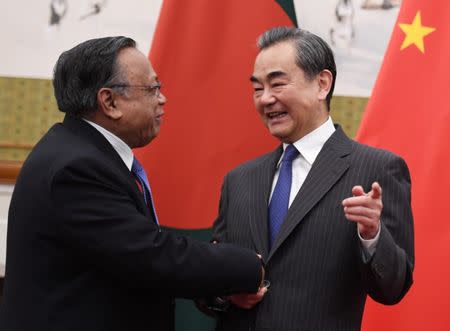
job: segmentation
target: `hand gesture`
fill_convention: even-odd
[[[382,202],[382,190],[380,185],[376,182],[372,183],[371,192],[365,193],[361,186],[353,186],[352,191],[353,197],[344,199],[342,203],[344,208],[345,217],[350,221],[357,222],[358,230],[362,238],[367,240],[375,237],[379,230],[381,212],[383,207]]]

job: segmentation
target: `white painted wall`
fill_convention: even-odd
[[[299,26],[320,36],[329,43],[333,50],[337,67],[337,77],[334,95],[339,95],[369,97],[374,84],[384,56],[385,51],[399,11],[399,6],[388,10],[378,9],[366,10],[361,7],[366,0],[352,0],[354,11],[353,23],[354,31],[354,37],[346,48],[342,42],[332,46],[330,35],[330,28],[338,28],[335,15],[335,10],[338,0],[322,0],[318,1],[302,0],[294,0],[297,19]]]
[[[0,52],[0,76],[43,78],[50,78],[57,58],[64,51],[87,39],[109,36],[122,35],[135,39],[140,50],[146,54],[149,50],[159,14],[162,0],[131,0],[127,1],[119,0],[96,1],[90,0],[64,0],[68,7],[59,25],[49,25],[50,15],[50,0],[16,0],[12,1],[0,1],[0,33],[3,46],[7,45],[8,51]],[[99,14],[86,17],[87,13],[92,12],[91,5],[95,2],[101,2],[106,3]]]

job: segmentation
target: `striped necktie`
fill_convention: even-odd
[[[278,180],[274,189],[269,206],[269,247],[271,247],[274,242],[285,219],[289,208],[289,202],[292,180],[292,162],[299,154],[298,150],[292,145],[288,145],[285,151],[283,158],[281,162]]]
[[[140,163],[137,159],[138,158],[134,158],[131,170],[132,174],[133,173],[137,180],[140,184],[142,188],[142,192],[144,197],[144,200],[147,205],[150,209],[152,213],[157,224],[159,224],[156,212],[154,206],[152,195],[151,191],[146,172]]]

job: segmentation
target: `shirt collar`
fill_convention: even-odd
[[[335,129],[331,116],[329,116],[326,122],[294,143],[293,144],[309,164],[312,165],[323,146],[330,136],[334,133]],[[283,154],[288,144],[283,143]],[[279,161],[277,167],[279,165],[282,159],[283,155],[282,156]]]
[[[93,122],[83,118],[83,120],[90,124],[102,134],[108,141],[116,151],[119,155],[129,170],[131,171],[131,169],[134,157],[133,153],[131,149],[125,142],[115,135],[101,126]]]

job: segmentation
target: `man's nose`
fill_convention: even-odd
[[[271,104],[275,102],[275,98],[271,90],[269,89],[264,89],[263,93],[261,96],[260,101],[263,105],[267,105]]]
[[[163,93],[161,91],[158,97],[158,103],[163,105],[164,104],[166,103],[167,99]]]

